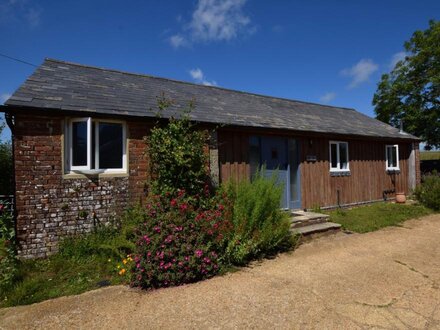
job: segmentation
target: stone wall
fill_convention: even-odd
[[[27,115],[16,115],[14,137],[17,225],[17,234],[19,246],[19,254],[22,258],[45,257],[57,251],[59,239],[67,235],[88,232],[96,225],[108,223],[117,217],[130,204],[142,202],[148,170],[148,162],[143,137],[148,134],[149,124],[140,122],[127,122],[128,152],[129,165],[128,174],[115,176],[105,175],[92,177],[63,175],[63,117]]]

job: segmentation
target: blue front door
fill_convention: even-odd
[[[261,140],[261,155],[262,165],[266,166],[265,176],[271,177],[275,174],[277,174],[279,184],[284,188],[281,201],[281,207],[287,209],[289,208],[289,171],[287,139],[279,137],[263,137]]]
[[[300,189],[300,185],[299,148],[297,140],[283,137],[268,137],[252,136],[250,139],[250,165],[252,174],[263,165],[266,167],[265,175],[271,177],[276,171],[279,184],[283,186],[283,192],[281,202],[281,207],[285,209],[296,209],[301,208]]]

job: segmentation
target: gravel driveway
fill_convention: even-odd
[[[78,328],[89,329],[130,328],[339,328],[440,328],[440,215],[432,215],[419,220],[408,221],[401,227],[394,227],[367,234],[340,234],[321,238],[305,244],[292,253],[283,254],[272,260],[267,260],[237,272],[196,284],[150,292],[142,292],[122,286],[110,287],[89,292],[76,296],[64,297],[28,306],[17,307],[0,310],[0,328],[11,329],[42,328]]]

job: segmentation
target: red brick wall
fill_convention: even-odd
[[[22,258],[44,257],[57,251],[59,239],[66,235],[87,232],[99,223],[109,223],[119,215],[127,205],[141,201],[144,194],[144,185],[147,178],[148,164],[143,137],[148,133],[149,128],[148,124],[140,122],[127,122],[129,170],[129,175],[121,177],[67,178],[63,177],[63,117],[50,117],[31,115],[16,115],[14,136],[17,225],[17,233],[19,245],[19,253]]]

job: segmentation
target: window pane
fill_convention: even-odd
[[[392,151],[392,161],[391,166],[393,167],[397,167],[397,149],[394,145],[391,149]]]
[[[251,136],[249,141],[250,145],[249,157],[250,167],[251,179],[254,177],[256,173],[260,166],[260,152],[261,154],[260,143],[259,138],[255,136]]]
[[[344,169],[348,169],[348,154],[347,150],[348,144],[346,143],[340,143],[339,145],[340,163],[341,169],[346,170]]]
[[[387,163],[387,167],[391,167],[392,160],[391,162],[392,156],[391,147],[387,146],[386,149],[386,155]]]
[[[337,144],[331,144],[331,168],[337,168]]]
[[[122,168],[123,144],[123,133],[122,124],[112,123],[99,123],[99,165],[100,169]]]
[[[86,121],[82,122],[73,122],[72,125],[72,166],[87,166],[87,122]]]

